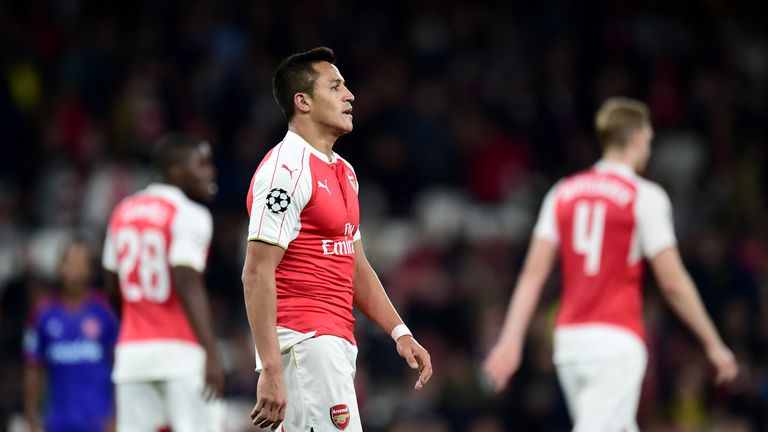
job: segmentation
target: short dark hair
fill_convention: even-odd
[[[277,68],[273,77],[273,94],[276,101],[282,110],[286,120],[290,121],[295,113],[293,98],[296,93],[305,93],[312,94],[318,73],[312,66],[316,63],[325,61],[333,64],[335,60],[335,54],[333,50],[327,47],[321,46],[305,52],[293,54],[282,61]]]
[[[170,167],[184,161],[192,152],[198,148],[200,141],[179,133],[172,132],[166,134],[158,140],[153,149],[151,157],[153,166],[161,175],[166,176]]]

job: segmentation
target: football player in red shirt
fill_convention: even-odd
[[[352,166],[332,150],[337,138],[353,130],[352,95],[335,64],[333,50],[322,47],[288,57],[277,68],[273,82],[274,95],[289,124],[285,138],[267,154],[255,172],[247,199],[250,220],[247,252],[242,276],[247,313],[257,353],[257,368],[260,372],[257,389],[257,401],[251,415],[254,425],[275,429],[283,424],[286,431],[362,430],[353,382],[357,349],[353,332],[354,320],[352,313],[354,305],[395,340],[397,352],[420,374],[415,386],[418,390],[429,380],[432,371],[429,353],[418,344],[395,310],[363,251],[359,226],[358,181]]]
[[[105,241],[103,257],[107,286],[119,289],[122,300],[122,321],[115,357],[113,380],[116,384],[117,426],[119,431],[152,431],[169,424],[173,431],[220,431],[223,425],[223,406],[220,398],[223,392],[224,376],[217,353],[203,277],[212,233],[212,220],[209,210],[200,203],[209,201],[215,192],[214,173],[209,144],[171,133],[160,140],[154,151],[153,162],[161,176],[160,181],[122,200],[112,213]]]
[[[647,360],[642,314],[642,282],[643,258],[648,260],[666,301],[700,341],[709,360],[716,370],[715,382],[722,383],[734,380],[738,370],[734,357],[719,336],[680,258],[673,229],[669,198],[660,186],[639,176],[648,161],[653,133],[647,108],[643,103],[625,98],[613,98],[605,101],[595,117],[596,131],[604,150],[602,159],[593,167],[557,182],[545,198],[522,272],[517,283],[500,337],[485,362],[485,370],[493,386],[501,391],[519,366],[525,332],[539,299],[541,289],[559,255],[561,261],[562,291],[554,338],[554,361],[576,431],[634,431],[637,407]]]

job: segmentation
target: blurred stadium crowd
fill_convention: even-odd
[[[85,233],[99,252],[108,215],[119,199],[151,181],[147,154],[153,142],[167,130],[182,130],[209,141],[214,149],[220,192],[212,208],[216,223],[207,279],[228,376],[227,397],[245,421],[255,394],[256,375],[240,280],[247,227],[245,196],[252,173],[267,150],[281,138],[287,126],[271,96],[271,75],[280,57],[323,44],[336,49],[339,67],[355,96],[355,131],[338,142],[335,150],[353,163],[361,180],[362,230],[368,255],[405,320],[432,355],[436,375],[423,392],[412,392],[413,376],[396,354],[391,340],[361,316],[357,328],[360,350],[357,381],[364,424],[369,431],[444,431],[567,430],[570,424],[551,363],[550,335],[558,283],[553,277],[532,327],[524,364],[510,391],[495,397],[488,392],[478,365],[496,336],[543,194],[558,178],[592,163],[600,153],[592,134],[592,116],[598,104],[609,95],[629,95],[650,105],[657,134],[648,176],[664,185],[672,197],[680,249],[709,309],[743,369],[739,382],[728,389],[714,389],[701,349],[673,318],[650,282],[645,292],[650,358],[639,415],[642,429],[652,431],[768,431],[768,148],[768,38],[765,8],[748,7],[747,2],[636,1],[487,3],[422,1],[366,2],[323,0],[284,2],[189,0],[106,2],[80,0],[31,0],[0,3],[0,260],[0,431],[21,408],[21,334],[27,311],[35,298],[50,288],[62,242],[72,233]]]

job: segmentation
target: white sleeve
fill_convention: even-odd
[[[272,152],[255,173],[251,190],[252,202],[248,234],[248,240],[260,240],[287,249],[289,243],[298,236],[300,229],[300,216],[312,193],[311,174],[308,160],[309,156],[304,148],[299,154],[290,154],[290,150],[282,153],[276,151]]]
[[[638,223],[638,233],[641,252],[645,258],[651,258],[664,249],[676,244],[670,199],[664,190],[656,184],[646,181],[639,184],[638,195],[635,210]]]
[[[104,269],[114,272],[117,272],[117,252],[115,249],[110,226],[108,227],[106,233],[103,249],[102,258],[102,265]]]
[[[193,203],[186,203],[179,207],[172,223],[169,256],[169,263],[171,267],[181,266],[190,267],[202,273],[205,269],[213,228],[211,215],[207,208]]]
[[[556,203],[555,194],[557,187],[559,183],[556,183],[550,190],[545,197],[539,214],[538,219],[533,231],[535,236],[549,241],[555,245],[559,245],[559,233],[556,222],[556,214],[555,207]]]

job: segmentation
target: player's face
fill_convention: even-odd
[[[635,145],[637,146],[638,160],[636,167],[635,167],[638,172],[644,172],[651,154],[651,142],[654,135],[652,127],[650,125],[646,125],[636,133],[635,140]]]
[[[339,136],[352,131],[353,127],[352,104],[354,96],[346,86],[344,80],[336,66],[327,62],[320,62],[313,65],[318,74],[310,100],[312,101],[310,114],[314,122],[321,128],[331,130],[333,134]]]
[[[90,255],[86,246],[78,243],[73,243],[67,247],[60,262],[59,273],[63,286],[65,290],[80,290],[86,288],[91,278],[92,272]]]
[[[194,200],[201,202],[207,202],[211,201],[218,189],[215,179],[215,168],[212,161],[212,154],[210,146],[207,142],[202,142],[195,150],[191,152],[185,164],[183,164],[184,180],[184,193]]]

